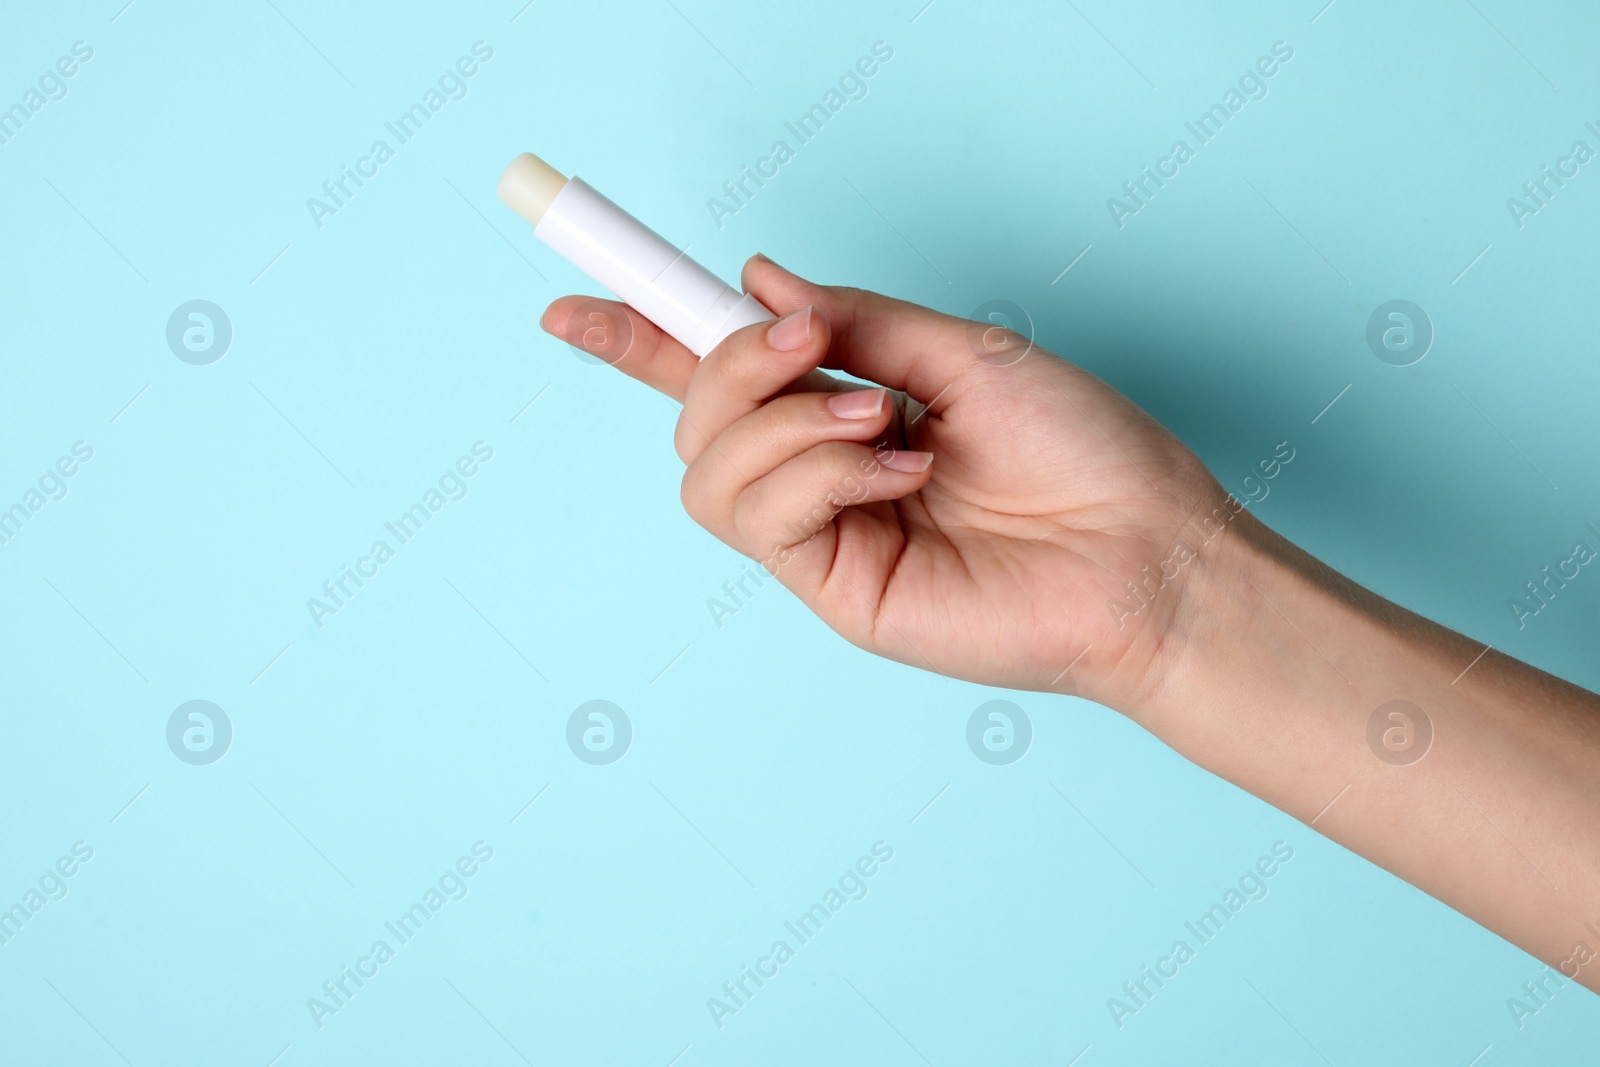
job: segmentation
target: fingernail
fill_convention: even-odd
[[[929,467],[934,456],[931,452],[911,451],[894,451],[885,456],[881,455],[877,458],[880,464],[892,470],[907,473],[920,473]]]
[[[807,306],[780,319],[769,328],[766,335],[769,346],[780,351],[791,351],[802,347],[810,338],[812,307]]]
[[[874,390],[856,390],[832,394],[826,401],[826,405],[832,414],[839,418],[855,420],[875,418],[882,412],[887,391],[883,388]]]

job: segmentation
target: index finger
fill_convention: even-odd
[[[583,296],[564,296],[551,303],[540,320],[543,329],[579,349],[595,355],[623,372],[681,403],[687,390],[688,382],[699,361],[688,349],[632,308],[615,301]]]
[[[833,329],[833,343],[824,365],[903,392],[924,405],[933,403],[954,381],[981,363],[969,345],[967,331],[973,324],[967,320],[939,313],[923,306],[860,289],[817,285],[791,273],[760,253],[746,262],[743,273],[744,287],[773,309],[813,305],[823,312]]]

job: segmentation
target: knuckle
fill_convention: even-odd
[[[748,542],[755,543],[754,534],[764,507],[764,490],[757,486],[753,485],[740,494],[734,503],[732,519],[735,530]]]
[[[687,405],[675,425],[673,442],[675,451],[682,462],[687,465],[691,465],[699,455],[703,448],[703,437],[686,416]]]
[[[756,339],[763,327],[759,324],[744,329],[732,335],[719,346],[716,352],[717,359],[711,368],[713,379],[720,387],[739,386],[751,378],[758,370],[761,365]]]
[[[870,495],[871,488],[866,471],[869,464],[861,459],[862,446],[846,442],[832,442],[825,450],[822,462],[826,480],[826,492],[830,500],[836,503],[838,508],[862,502]]]
[[[778,502],[773,496],[769,485],[759,482],[747,487],[735,500],[731,517],[733,527],[745,545],[761,554],[777,547],[785,539],[782,533],[784,516]]]
[[[705,512],[708,495],[705,476],[699,465],[691,464],[686,471],[680,483],[680,500],[686,512],[698,521]]]

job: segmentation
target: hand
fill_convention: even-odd
[[[628,330],[594,330],[595,300],[560,298],[544,314],[543,328],[575,345],[631,337],[614,366],[684,404],[674,440],[686,469],[681,494],[689,514],[715,536],[761,563],[833,629],[865,650],[937,672],[1004,687],[1075,692],[1115,705],[1149,684],[1181,598],[1177,586],[1152,593],[1151,574],[1175,572],[1174,546],[1192,515],[1221,503],[1225,496],[1192,452],[1128,400],[1091,375],[1011,333],[861,290],[813,285],[758,255],[744,266],[743,285],[782,318],[732,334],[702,362],[631,309],[610,303],[598,313],[628,317]],[[887,386],[888,395],[820,372],[822,366]],[[1140,598],[1126,584],[1145,582]]]
[[[620,369],[684,403],[675,443],[686,464],[682,497],[691,515],[720,539],[761,562],[835,630],[864,649],[927,669],[991,685],[1077,693],[1127,713],[1178,751],[1449,903],[1593,989],[1600,990],[1600,957],[1582,950],[1600,929],[1600,700],[1380,599],[1279,538],[1226,495],[1189,450],[1108,385],[1013,334],[859,290],[814,286],[758,256],[744,268],[744,286],[783,318],[736,332],[702,362],[621,304],[598,304],[598,318],[630,329],[595,329],[596,302],[570,296],[554,302],[543,319],[549,332],[613,360]],[[1372,740],[1371,723],[1393,701],[1438,724],[1441,744],[1399,760]],[[820,370],[830,368],[889,387],[886,396]]]

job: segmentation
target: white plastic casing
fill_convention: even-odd
[[[773,313],[753,297],[733,289],[659,235],[575,176],[560,190],[534,228],[537,237],[701,358],[738,328],[775,318]]]

